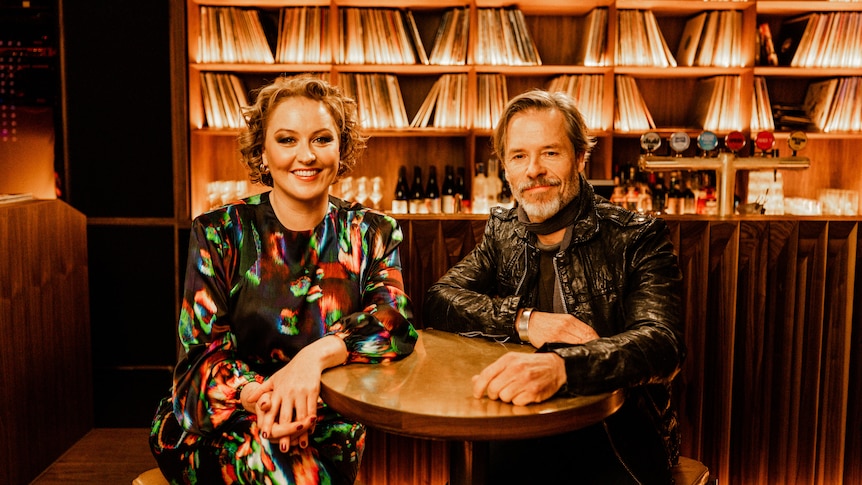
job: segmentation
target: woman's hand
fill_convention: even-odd
[[[303,448],[308,445],[309,433],[312,432],[317,419],[317,405],[319,394],[321,373],[328,368],[343,363],[348,356],[346,346],[340,338],[333,336],[327,336],[302,349],[294,358],[262,384],[250,383],[245,387],[254,386],[247,394],[247,401],[254,404],[262,437],[273,441],[278,440],[281,451],[286,452],[293,446],[297,445]],[[246,399],[241,400],[245,408]]]

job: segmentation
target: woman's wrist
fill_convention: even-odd
[[[254,403],[249,401],[250,393],[254,392],[255,386],[261,385],[256,381],[251,381],[241,385],[238,389],[237,393],[240,405],[246,410],[250,412],[254,412]]]
[[[321,372],[326,369],[346,363],[349,356],[349,352],[345,341],[337,334],[332,334],[324,337],[304,348],[301,352],[313,353],[314,358],[319,362]]]

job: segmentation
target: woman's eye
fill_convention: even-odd
[[[315,141],[320,144],[328,144],[332,142],[333,138],[329,136],[321,136],[317,138],[316,137]]]
[[[281,137],[276,140],[279,144],[291,144],[295,142],[295,138],[291,137]]]

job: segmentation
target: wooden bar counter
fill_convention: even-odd
[[[860,217],[813,217],[769,216],[714,218],[668,215],[667,220],[684,276],[683,312],[688,356],[674,386],[683,435],[682,454],[702,461],[722,483],[763,484],[862,484],[862,368],[862,287],[855,282],[862,276],[862,243],[859,238]],[[481,240],[486,217],[466,215],[442,219],[431,216],[398,216],[406,235],[402,256],[408,293],[412,296],[418,316],[426,289]],[[367,483],[443,483],[439,467],[447,467],[445,443],[412,441],[377,431],[369,433],[369,443],[361,475]],[[408,468],[400,462],[415,459]]]
[[[0,204],[0,389],[4,390],[0,404],[0,483],[14,485],[29,483],[45,468],[93,427],[92,368],[91,364],[86,219],[84,215],[60,200],[34,200]]]

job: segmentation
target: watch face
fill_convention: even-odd
[[[737,131],[733,131],[728,134],[725,139],[725,144],[727,148],[735,152],[741,150],[745,146],[746,142],[746,138],[741,132]]]
[[[697,139],[698,145],[701,149],[708,152],[714,150],[718,145],[718,139],[715,133],[708,131],[704,131],[699,135]]]
[[[675,151],[680,153],[684,151],[689,148],[690,144],[690,138],[688,134],[684,132],[676,132],[671,135],[669,142],[671,148]]]
[[[795,131],[789,134],[787,143],[790,148],[794,151],[798,151],[804,149],[807,144],[807,136],[804,132],[800,131]]]
[[[661,146],[661,138],[658,133],[652,132],[647,132],[642,135],[640,139],[640,143],[642,148],[648,152],[653,152]]]
[[[770,150],[773,148],[775,141],[774,135],[770,132],[766,131],[762,131],[757,134],[755,141],[755,146],[761,150],[765,151]]]

